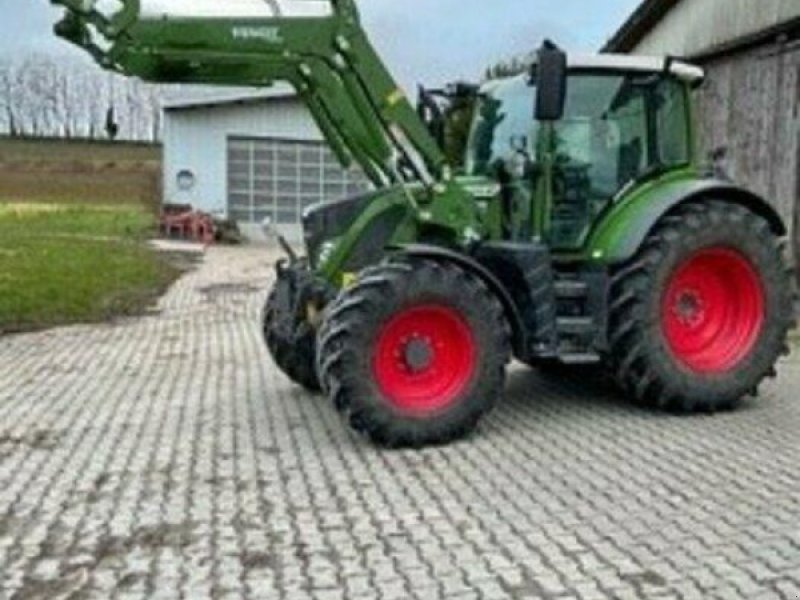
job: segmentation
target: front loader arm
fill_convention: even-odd
[[[330,0],[330,13],[324,16],[282,16],[281,4],[302,4],[307,0],[264,0],[265,16],[230,17],[226,16],[161,15],[143,14],[143,4],[155,0],[116,0],[120,7],[110,14],[101,12],[98,0],[51,0],[67,8],[66,16],[56,27],[56,34],[87,50],[103,68],[155,82],[267,87],[277,81],[289,82],[309,108],[326,139],[346,167],[356,161],[377,187],[421,180],[430,191],[437,182],[449,182],[451,176],[443,153],[377,54],[362,27],[354,0]]]

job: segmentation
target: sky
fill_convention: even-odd
[[[360,6],[365,27],[390,69],[408,90],[419,82],[436,85],[459,79],[478,80],[486,67],[502,59],[535,49],[546,36],[571,51],[589,52],[598,50],[641,1],[639,0],[360,0]],[[36,51],[52,52],[58,56],[81,55],[80,51],[57,39],[51,33],[52,24],[58,20],[59,9],[50,6],[49,0],[0,0],[0,57],[12,59]]]

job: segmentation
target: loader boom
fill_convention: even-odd
[[[353,0],[311,0],[263,0],[245,0],[250,10],[234,17],[236,2],[218,2],[216,14],[192,13],[193,6],[209,5],[209,0],[178,0],[175,4],[184,8],[176,14],[145,12],[147,3],[168,4],[165,0],[117,0],[118,10],[102,12],[99,0],[52,0],[68,9],[64,18],[56,27],[56,34],[87,50],[103,68],[155,82],[267,87],[280,80],[291,84],[310,110],[326,139],[345,167],[357,162],[374,185],[380,187],[420,180],[430,189],[435,183],[451,179],[444,154],[370,43]],[[284,14],[283,5],[307,6],[328,7],[321,16],[310,16],[304,7],[291,16]]]

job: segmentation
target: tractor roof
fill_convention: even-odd
[[[568,67],[572,70],[586,70],[614,72],[626,72],[659,73],[668,72],[680,79],[692,83],[701,83],[705,76],[704,69],[680,60],[664,57],[622,54],[574,54],[568,53]],[[536,59],[534,54],[534,65]]]
[[[704,70],[699,67],[677,59],[662,57],[621,54],[596,54],[592,55],[568,54],[568,64],[571,69],[583,69],[617,71],[628,71],[650,73],[655,73],[667,71],[680,79],[693,83],[702,81],[705,75]]]
[[[605,53],[603,54],[568,54],[568,66],[569,70],[615,73],[634,73],[655,74],[668,72],[674,77],[692,84],[701,84],[705,76],[704,69],[680,60],[661,57]],[[528,74],[521,74],[509,77],[501,77],[487,81],[480,87],[483,92],[491,94],[505,88],[509,83],[528,80]]]

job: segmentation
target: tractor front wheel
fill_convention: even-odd
[[[265,343],[275,363],[281,371],[297,384],[312,392],[318,392],[320,388],[315,366],[316,330],[306,321],[298,317],[294,311],[290,310],[279,300],[282,292],[278,287],[285,284],[279,281],[269,296],[262,315],[262,326]]]
[[[617,273],[612,286],[609,364],[621,388],[641,402],[684,412],[717,410],[731,407],[749,393],[755,393],[762,380],[775,373],[775,365],[781,354],[788,352],[787,334],[793,322],[791,285],[784,263],[781,243],[762,217],[737,204],[712,200],[690,203],[664,218],[650,235],[637,256]]]
[[[362,272],[356,284],[343,292],[329,308],[318,339],[318,371],[323,386],[352,427],[379,445],[417,447],[448,442],[468,434],[502,394],[505,380],[505,368],[510,356],[510,333],[500,303],[480,280],[454,265],[419,259],[398,258]]]

